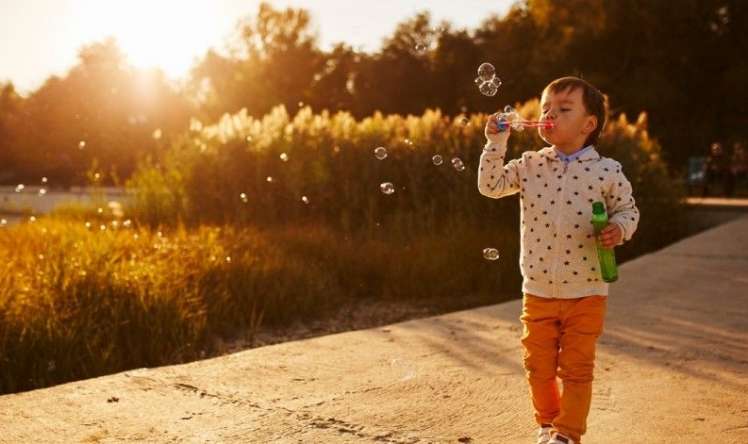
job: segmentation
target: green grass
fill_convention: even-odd
[[[493,238],[496,245],[507,244],[516,233],[488,233],[468,229],[458,238],[430,232],[404,243],[385,238],[344,237],[318,226],[279,227],[272,230],[210,226],[153,230],[143,227],[114,227],[104,219],[86,221],[57,216],[0,230],[0,364],[0,392],[7,393],[144,366],[154,366],[194,359],[211,347],[213,337],[229,338],[241,332],[253,332],[265,325],[276,325],[323,316],[344,300],[384,297],[400,300],[425,300],[460,298],[477,293],[494,294],[505,262],[486,262],[480,253],[487,239]],[[503,253],[516,256],[516,250]]]

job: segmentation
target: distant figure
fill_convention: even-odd
[[[748,153],[746,150],[743,142],[735,142],[733,146],[733,152],[731,157],[726,180],[726,187],[725,191],[727,196],[734,196],[735,185],[743,182],[746,178],[748,174]]]
[[[711,144],[709,153],[705,165],[705,174],[702,193],[702,196],[706,197],[709,193],[709,187],[711,184],[726,180],[728,173],[728,160],[725,154],[721,143],[715,142]]]

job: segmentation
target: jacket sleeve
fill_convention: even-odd
[[[506,143],[499,143],[487,142],[480,157],[478,176],[478,188],[481,194],[485,196],[497,199],[517,193],[520,189],[520,168],[522,168],[522,161],[515,159],[505,164],[503,163],[507,148]]]
[[[635,202],[632,192],[632,186],[625,176],[621,164],[615,161],[615,170],[605,194],[606,205],[609,217],[609,223],[616,223],[621,229],[623,234],[622,239],[617,245],[621,245],[626,241],[631,240],[637,228],[640,217],[640,214]]]

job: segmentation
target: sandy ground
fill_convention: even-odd
[[[535,428],[522,365],[520,299],[506,303],[367,329],[271,345],[183,365],[136,370],[34,391],[0,397],[0,443],[76,442],[383,443],[534,443]],[[620,281],[612,285],[605,328],[598,347],[592,406],[583,443],[748,443],[748,217],[743,217],[622,265]]]

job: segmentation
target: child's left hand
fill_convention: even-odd
[[[600,233],[598,238],[602,243],[602,247],[609,249],[614,247],[618,245],[622,239],[622,233],[621,229],[619,225],[614,223],[609,223]]]

